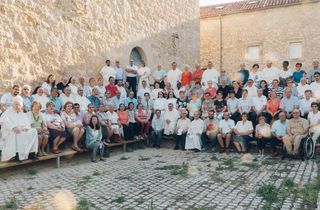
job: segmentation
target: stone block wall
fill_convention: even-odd
[[[275,66],[281,68],[283,60],[288,60],[292,69],[296,62],[302,62],[304,70],[308,70],[311,68],[312,60],[320,58],[319,50],[320,48],[320,29],[319,18],[316,14],[320,11],[320,2],[315,3],[307,3],[300,5],[261,10],[249,12],[221,16],[222,28],[222,68],[226,69],[231,74],[239,69],[239,64],[243,62],[247,63],[247,67],[250,69],[253,63],[259,63],[263,69],[267,60],[272,60]],[[219,17],[201,18],[200,25],[201,48],[200,57],[202,66],[205,66],[208,60],[212,60],[216,68],[220,69],[220,22]],[[288,46],[290,42],[295,42],[297,41],[302,42],[302,59],[288,59]],[[259,45],[261,53],[260,60],[253,62],[246,60],[247,47]]]
[[[115,60],[119,60],[123,66],[127,65],[131,50],[138,45],[143,51],[147,65],[153,68],[159,63],[168,68],[173,60],[177,61],[182,69],[182,64],[199,62],[199,45],[200,39],[199,30],[199,4],[197,0],[161,0],[157,1],[139,0],[119,0],[115,1],[97,0],[2,0],[0,6],[0,94],[15,84],[22,84],[27,83],[34,86],[41,83],[51,73],[57,74],[57,80],[62,76],[80,75],[88,77],[97,75],[107,58],[111,59],[113,64]],[[173,44],[173,34],[178,35]]]

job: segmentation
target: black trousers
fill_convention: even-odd
[[[132,140],[134,136],[133,131],[134,130],[130,127],[130,123],[129,125],[123,124],[122,127],[123,125],[123,129],[125,140]]]
[[[260,150],[264,150],[266,146],[267,141],[269,141],[269,138],[261,137],[263,138],[256,138],[257,142],[258,149]]]
[[[283,142],[279,140],[274,136],[271,136],[270,141],[271,147],[273,152],[277,151],[276,150],[277,143],[278,144],[283,144]]]
[[[136,99],[137,89],[137,78],[135,77],[127,77],[127,80],[129,84],[129,89],[130,89],[134,92],[134,96]]]
[[[186,135],[188,133],[184,133],[181,135],[175,135],[176,147],[182,149],[186,148],[185,147]]]

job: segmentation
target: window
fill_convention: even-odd
[[[247,49],[246,57],[248,61],[259,61],[260,59],[260,46],[249,46]]]
[[[289,44],[288,51],[288,55],[289,59],[297,59],[302,58],[302,43],[300,42],[292,42],[290,43]]]

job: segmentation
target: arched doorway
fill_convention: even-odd
[[[130,55],[130,59],[133,59],[134,60],[134,64],[138,66],[140,65],[142,60],[146,62],[144,63],[147,63],[146,57],[144,51],[143,52],[142,48],[138,47],[134,47],[131,51]]]

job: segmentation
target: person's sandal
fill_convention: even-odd
[[[57,149],[53,149],[52,151],[54,154],[58,154],[61,153],[61,150]]]

